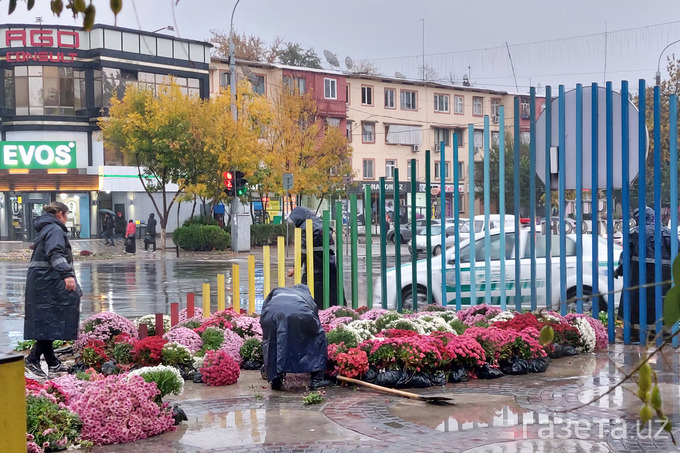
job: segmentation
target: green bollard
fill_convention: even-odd
[[[417,177],[416,170],[416,159],[411,159],[411,237],[412,245],[411,243],[412,265],[412,308],[415,313],[418,309],[417,298],[417,266],[416,231],[415,223],[416,219],[416,181]],[[429,231],[427,236],[429,239]]]
[[[394,170],[394,196],[395,218],[395,268],[396,284],[397,310],[400,314],[402,311],[402,296],[401,289],[402,285],[401,276],[401,243],[400,220],[400,209],[399,186],[399,173],[397,167]]]
[[[366,254],[366,276],[367,298],[367,307],[372,310],[373,306],[373,292],[372,277],[373,273],[372,246],[372,233],[371,229],[372,223],[372,211],[370,191],[370,186],[365,186],[364,207]]]
[[[351,234],[350,238],[351,242],[351,275],[352,283],[351,281],[352,299],[352,308],[356,310],[358,307],[358,241],[357,218],[357,194],[350,194],[350,222]]]
[[[342,202],[336,202],[335,208],[336,226],[336,246],[337,272],[337,295],[338,299],[337,301],[338,305],[343,305],[344,297],[344,280],[342,247],[343,243],[342,205]]]
[[[326,209],[323,213],[323,305],[324,309],[329,308],[330,304],[330,212]]]
[[[380,228],[381,272],[381,304],[383,309],[387,309],[387,291],[386,268],[387,242],[386,235],[387,231],[385,205],[385,177],[380,177],[380,191],[379,198],[380,196],[379,205],[381,210],[380,217]]]
[[[431,175],[430,170],[430,150],[425,150],[425,160],[426,196],[426,229],[428,233],[426,239],[427,279],[427,304],[433,304],[432,291],[432,265],[431,242],[431,237],[429,233],[431,229],[432,208],[431,203],[431,183],[430,179]]]

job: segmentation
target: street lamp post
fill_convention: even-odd
[[[676,40],[676,41],[669,43],[661,52],[658,59],[657,69],[656,76],[656,86],[660,86],[661,77],[660,68],[660,63],[663,53],[671,46],[675,44],[680,42],[680,40]]]
[[[235,10],[241,0],[237,0],[232,11],[230,23],[229,48],[230,58],[229,56],[230,68],[230,101],[231,109],[234,121],[237,122],[236,93],[236,76],[235,53],[233,39],[233,21]],[[238,194],[235,192],[232,200],[231,211],[232,226],[231,230],[232,246],[232,251],[239,253],[238,238],[238,218],[237,213],[239,206],[239,201]]]

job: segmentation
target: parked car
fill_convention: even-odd
[[[396,270],[393,268],[387,271],[387,308],[396,308],[397,291],[401,291],[403,308],[410,309],[412,304],[412,291],[417,291],[418,305],[427,303],[427,264],[425,260],[417,262],[417,281],[414,286],[412,279],[412,265],[408,263],[401,266],[401,288],[396,288]],[[526,286],[530,282],[531,270],[530,229],[520,229],[520,276],[523,288],[521,304],[523,308],[530,308],[531,297]],[[490,233],[490,245],[488,251],[490,255],[491,295],[491,304],[500,305],[500,260],[501,252],[500,230],[495,230]],[[505,231],[505,260],[506,301],[509,307],[515,306],[515,229]],[[545,246],[545,235],[536,234],[536,271],[537,307],[546,307],[545,277],[546,273]],[[475,242],[473,247],[476,263],[476,303],[483,303],[485,299],[485,236],[480,236]],[[466,240],[461,246],[460,252],[461,292],[461,304],[469,305],[471,300],[470,241]],[[607,263],[606,239],[599,238],[598,256],[598,287],[600,292],[608,291],[608,271],[615,268],[622,250],[619,246],[615,248],[614,263]],[[567,298],[571,299],[577,295],[576,254],[576,235],[568,235],[566,239],[567,283]],[[559,241],[552,241],[551,245],[553,258],[551,262],[552,281],[550,299],[551,308],[558,311],[560,307],[560,249]],[[585,233],[582,237],[583,282],[583,295],[590,295],[592,290],[592,235]],[[448,248],[446,252],[447,260],[446,268],[447,290],[446,299],[448,304],[455,304],[456,291],[455,270],[456,257],[454,248]],[[432,295],[436,304],[442,305],[441,278],[441,260],[432,260]],[[375,282],[374,305],[381,306],[381,287],[379,278]],[[599,310],[606,310],[606,304],[603,298],[598,298]],[[588,300],[583,303],[584,311],[590,310],[592,303]],[[617,279],[612,290],[621,288],[622,283],[621,279]],[[571,303],[568,309],[575,309],[577,304]],[[617,293],[617,303],[621,293]]]
[[[431,226],[429,233],[426,227],[419,230],[416,237],[415,252],[418,255],[427,251],[427,236],[430,235],[430,243],[432,250],[432,254],[436,256],[440,255],[442,251],[441,238],[441,224]],[[445,224],[445,234],[446,238],[445,248],[451,247],[455,246],[455,231],[458,229],[459,233],[459,243],[469,238],[469,221],[466,219],[460,219],[457,228],[454,220],[447,220]],[[409,252],[413,255],[413,245],[409,242]]]
[[[412,223],[407,223],[403,224],[400,224],[401,239],[401,243],[405,244],[411,241],[411,233]],[[386,235],[386,240],[396,244],[394,224],[392,223],[391,227],[388,231]],[[416,231],[426,226],[426,219],[418,219],[415,222]],[[440,220],[438,219],[431,219],[431,225],[440,225]]]

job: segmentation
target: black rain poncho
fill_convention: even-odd
[[[296,207],[291,212],[288,218],[296,227],[302,229],[302,254],[303,274],[301,280],[304,284],[307,282],[307,257],[306,219],[312,219],[313,225],[313,240],[314,286],[314,300],[319,309],[323,309],[323,221],[313,213],[310,209],[303,207]],[[329,306],[333,306],[338,305],[337,288],[337,267],[333,239],[331,235],[329,238],[330,249],[329,256]],[[344,290],[343,292],[343,304],[344,302]]]
[[[655,211],[650,207],[646,207],[644,222],[646,245],[641,248],[639,242],[639,230],[642,222],[639,218],[638,210],[636,209],[633,216],[639,225],[630,229],[630,257],[631,261],[630,272],[630,286],[636,286],[640,285],[639,274],[639,268],[640,262],[646,262],[646,283],[652,283],[655,278]],[[672,235],[670,229],[661,226],[661,235],[662,273],[662,281],[667,281],[672,279],[671,262],[671,241],[679,239]],[[656,320],[656,300],[655,287],[648,287],[646,291],[647,321],[648,326],[654,324]],[[635,326],[639,325],[639,290],[630,291],[631,324]],[[617,275],[623,275],[622,267],[623,259],[623,254],[621,254],[617,271]],[[621,299],[618,310],[618,317],[623,320],[623,300]],[[662,285],[662,297],[670,290],[670,284]]]
[[[26,283],[25,306],[24,339],[47,340],[76,340],[79,322],[80,300],[82,293],[80,286],[76,283],[76,291],[66,291],[64,279],[68,277],[74,277],[72,252],[66,228],[53,214],[45,214],[34,219],[34,227],[39,233],[34,242],[34,249],[29,266]]]
[[[275,288],[264,301],[260,322],[263,332],[262,348],[268,382],[280,377],[284,373],[304,373],[325,370],[327,359],[327,345],[326,336],[318,315],[318,310],[306,285],[297,285],[293,287],[283,287]]]

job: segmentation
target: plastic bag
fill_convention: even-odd
[[[550,357],[544,357],[542,358],[538,358],[530,360],[528,369],[529,373],[542,373],[546,371],[550,362]]]
[[[259,361],[255,361],[249,360],[250,361],[245,361],[243,365],[242,364],[242,369],[247,370],[258,370],[263,366],[263,362]]]
[[[522,375],[528,373],[528,363],[525,359],[515,356],[513,356],[507,360],[500,363],[501,370],[504,374],[513,375]]]
[[[400,370],[387,370],[378,373],[375,382],[376,385],[392,388],[396,387],[397,383],[402,377],[403,372]]]
[[[493,367],[488,364],[484,364],[477,369],[477,377],[480,379],[494,379],[499,378],[503,376],[503,372],[497,367]]]
[[[429,378],[432,386],[442,386],[446,385],[447,381],[447,376],[445,372],[441,370],[437,370],[429,374]]]
[[[364,375],[363,378],[364,381],[375,384],[378,376],[378,371],[371,367],[368,370]]]
[[[461,366],[456,366],[451,369],[449,374],[448,381],[450,383],[455,383],[466,382],[470,380],[470,377],[466,369]]]
[[[400,379],[396,382],[396,388],[427,388],[432,385],[431,381],[428,375],[422,372],[403,372]]]
[[[578,351],[572,346],[568,345],[561,345],[555,344],[557,345],[553,345],[553,351],[549,355],[549,357],[554,359],[571,356],[578,355]]]

